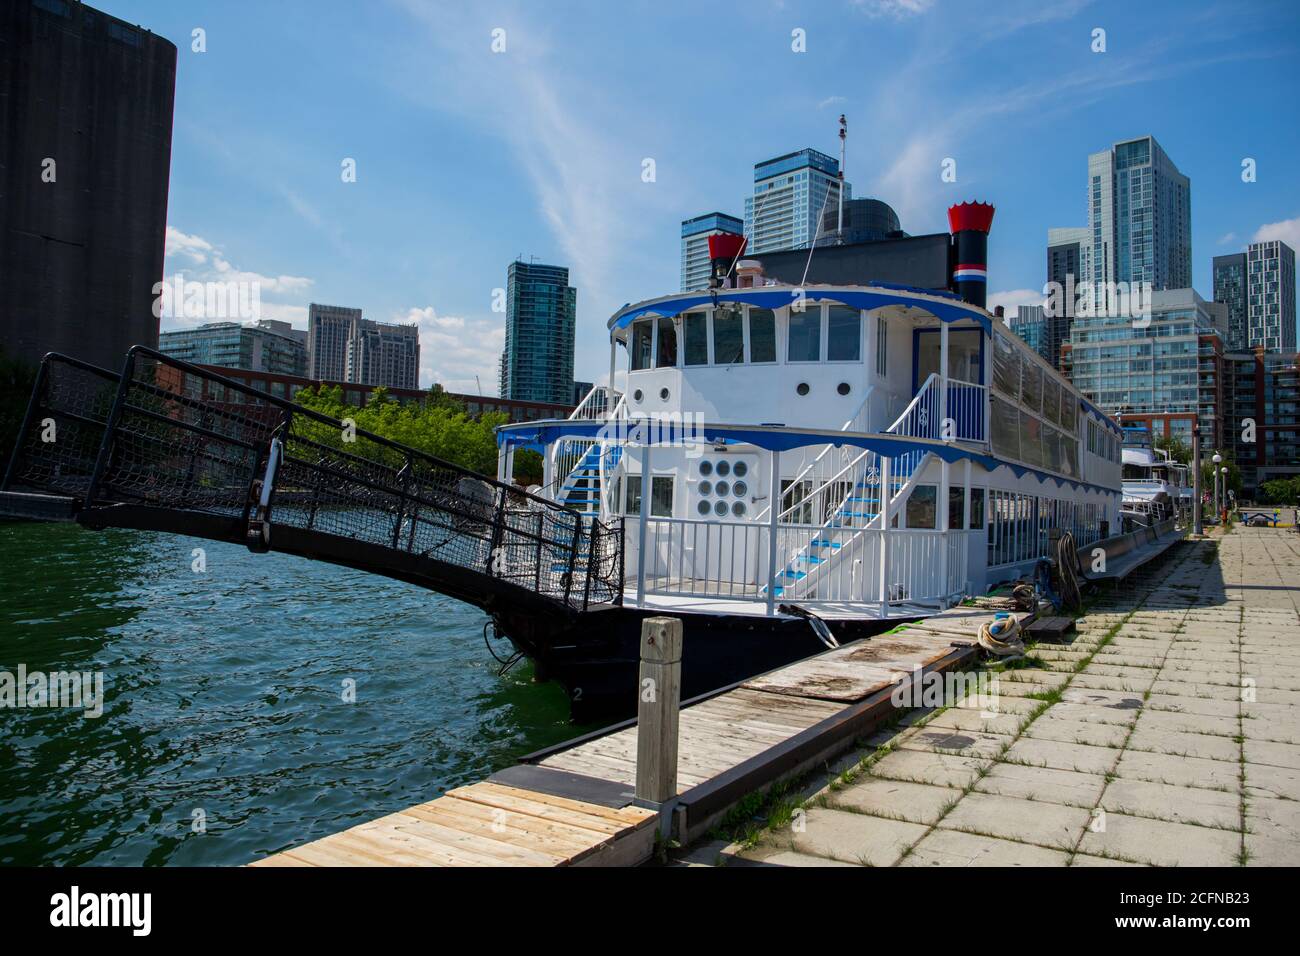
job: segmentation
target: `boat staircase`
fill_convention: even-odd
[[[160,531],[243,544],[255,552],[275,551],[351,567],[416,584],[492,611],[500,607],[568,618],[591,607],[622,604],[622,528],[356,427],[350,418],[339,421],[215,372],[142,347],[134,347],[119,374],[54,352],[44,358],[0,491],[0,516],[73,521],[94,529],[121,528]]]
[[[815,535],[790,549],[774,586],[774,596],[784,599],[814,597],[818,580],[830,572],[864,530],[882,528],[881,501],[888,498],[892,516],[906,500],[931,457],[929,452],[911,451],[889,459],[887,486],[882,489],[882,477],[885,471],[877,452],[837,450],[851,460],[837,471],[826,467],[823,459],[833,454],[834,446],[829,446],[792,482],[792,488],[812,476],[814,485],[800,500],[786,495],[778,523],[820,524]],[[937,437],[938,377],[931,376],[885,433],[913,437]],[[862,417],[861,412],[841,430],[852,430]],[[871,400],[869,391],[863,407]]]

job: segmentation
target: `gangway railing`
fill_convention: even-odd
[[[285,551],[389,575],[486,607],[504,599],[539,599],[568,610],[622,602],[622,530],[423,452],[245,385],[237,380],[139,346],[130,350],[121,375],[52,352],[43,363],[1,491],[33,490],[74,499],[76,519],[87,526],[146,528],[245,543],[252,549]]]

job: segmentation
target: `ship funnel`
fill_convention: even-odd
[[[951,287],[963,300],[983,308],[986,304],[987,282],[987,240],[995,210],[992,205],[980,202],[964,202],[948,208],[948,218],[952,236],[950,249]]]
[[[708,243],[711,266],[709,288],[721,288],[732,269],[733,263],[738,260],[746,245],[746,237],[728,232],[720,232],[708,236]]]

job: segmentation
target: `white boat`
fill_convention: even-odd
[[[706,290],[671,294],[625,306],[609,319],[610,375],[567,420],[520,423],[500,428],[500,477],[511,475],[514,451],[528,447],[544,454],[544,482],[536,492],[623,532],[623,624],[604,611],[556,638],[497,613],[497,628],[572,690],[603,664],[635,673],[637,623],[648,614],[672,614],[687,625],[687,684],[702,690],[820,649],[813,639],[831,643],[937,612],[1000,583],[1031,574],[1055,532],[1070,531],[1079,547],[1120,532],[1120,428],[981,305],[948,292],[869,283],[793,285],[771,280],[750,262],[741,278]]]
[[[1122,448],[1122,516],[1125,530],[1141,527],[1150,527],[1162,521],[1183,515],[1191,503],[1191,489],[1188,479],[1188,466],[1174,460],[1167,450],[1155,448],[1149,427],[1128,425],[1123,428],[1124,440]]]

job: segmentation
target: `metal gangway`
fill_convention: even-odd
[[[54,352],[43,359],[15,449],[0,486],[0,516],[74,521],[93,529],[124,528],[167,532],[247,545],[254,552],[276,551],[363,570],[426,587],[493,612],[507,603],[515,610],[568,615],[622,603],[622,530],[522,490],[306,408],[210,370],[138,345],[130,350],[120,374]]]

